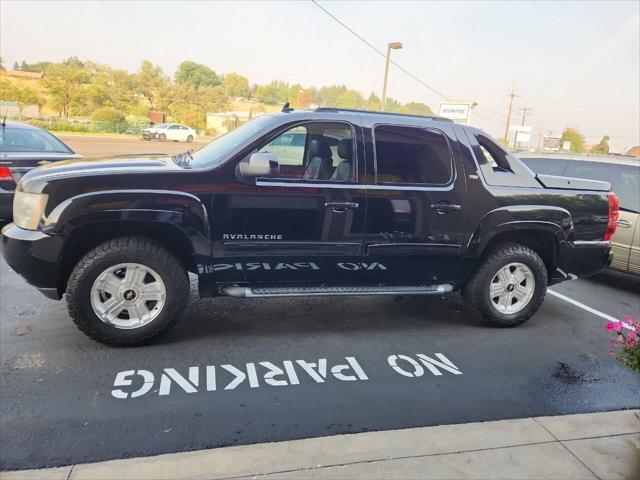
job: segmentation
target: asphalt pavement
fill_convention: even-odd
[[[459,423],[638,408],[640,404],[640,376],[608,355],[610,333],[603,330],[607,319],[550,294],[539,312],[528,323],[513,329],[487,329],[462,308],[460,297],[357,297],[242,300],[230,299],[194,299],[181,323],[154,345],[128,349],[115,349],[95,343],[78,331],[67,315],[65,303],[48,300],[22,280],[2,261],[0,265],[0,345],[1,349],[0,460],[1,470],[45,467],[226,446],[352,433]],[[558,285],[552,289],[612,317],[640,316],[639,279],[612,273]]]
[[[58,134],[57,136],[77,153],[87,157],[97,157],[119,155],[142,154],[174,154],[184,152],[190,149],[196,149],[209,142],[208,141],[199,139],[193,143],[167,141],[163,142],[153,140],[149,142],[138,137],[127,137],[91,136],[67,134]]]

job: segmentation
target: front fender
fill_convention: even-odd
[[[482,218],[470,236],[466,250],[468,255],[479,255],[496,235],[507,231],[528,230],[536,230],[552,233],[558,244],[568,240],[572,237],[574,230],[573,220],[569,211],[560,207],[537,205],[519,205],[501,207],[491,211]]]
[[[114,222],[156,222],[173,225],[186,235],[196,256],[210,256],[211,252],[210,231],[206,208],[198,197],[189,193],[163,190],[142,190],[126,189],[84,193],[67,199],[56,206],[47,214],[43,226],[43,233],[66,236],[71,234],[75,229],[95,223]]]

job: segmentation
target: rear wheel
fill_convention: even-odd
[[[105,242],[89,252],[78,262],[69,279],[66,299],[69,312],[79,329],[92,338],[102,343],[117,346],[131,346],[147,342],[166,331],[180,319],[187,305],[189,297],[189,282],[186,270],[174,256],[162,247],[144,238],[138,237],[122,237]]]
[[[512,327],[525,322],[537,311],[543,302],[547,287],[547,271],[543,261],[537,253],[523,245],[512,243],[508,243],[497,246],[475,273],[463,290],[465,304],[473,311],[479,313],[486,324],[498,327]]]

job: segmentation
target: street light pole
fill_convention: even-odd
[[[394,49],[401,49],[403,46],[401,42],[392,42],[388,44],[386,58],[384,78],[383,89],[381,103],[381,111],[384,111],[385,109],[386,96],[388,79],[388,71],[389,67],[391,50]]]

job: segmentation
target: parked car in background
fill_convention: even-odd
[[[142,138],[145,140],[149,140],[156,139],[160,141],[181,141],[189,143],[193,142],[196,138],[196,131],[193,129],[184,125],[172,123],[162,123],[142,130]]]
[[[536,173],[551,175],[607,181],[612,185],[612,190],[619,198],[619,214],[618,227],[612,241],[614,256],[611,267],[616,270],[640,275],[640,160],[628,157],[575,154],[556,154],[520,154],[519,158],[531,169]]]
[[[61,160],[82,158],[82,156],[76,153],[59,139],[47,131],[31,125],[17,122],[5,121],[0,126],[0,221],[7,221],[12,219],[12,205],[16,184],[23,175],[30,170],[40,165]]]

